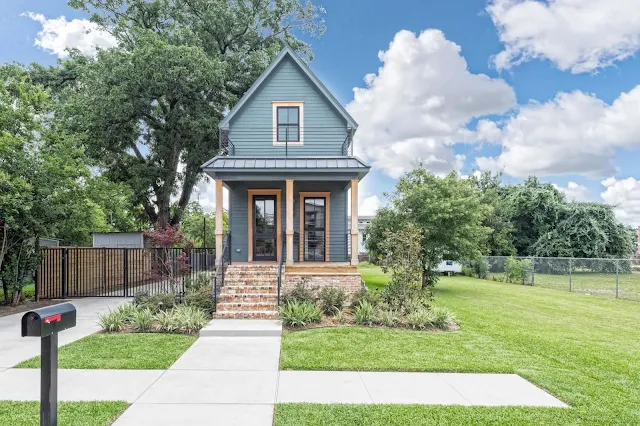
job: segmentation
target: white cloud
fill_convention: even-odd
[[[452,148],[456,142],[468,140],[469,134],[465,127],[474,117],[503,113],[515,105],[515,95],[513,89],[502,80],[468,72],[466,60],[460,55],[461,47],[447,40],[441,31],[431,29],[423,32],[418,36],[412,32],[404,30],[397,33],[386,51],[379,52],[379,58],[382,63],[376,74],[365,75],[366,88],[354,88],[354,100],[347,105],[347,109],[360,125],[355,140],[356,154],[364,157],[392,177],[398,177],[421,160],[429,170],[439,175],[462,168],[466,157],[456,154]]]
[[[505,49],[493,58],[498,69],[508,68],[534,58],[547,58],[562,70],[570,70],[574,73],[586,72],[609,66],[634,54],[640,47],[640,0],[490,0],[487,10],[498,30],[500,39],[505,45]]]
[[[64,16],[48,19],[42,14],[30,12],[26,12],[21,15],[26,16],[42,25],[42,29],[37,35],[34,45],[39,47],[48,52],[56,55],[60,58],[68,57],[68,53],[67,49],[76,48],[86,55],[95,55],[98,48],[107,48],[115,46],[117,43],[116,39],[110,34],[99,28],[96,24],[85,19],[74,19],[68,22]]]
[[[211,212],[215,213],[216,203],[216,195],[215,184],[213,180],[209,178],[204,178],[194,189],[190,201],[198,201],[205,212]],[[228,211],[229,205],[229,195],[227,189],[223,187],[223,208]]]
[[[478,157],[475,162],[481,169],[495,171],[503,169],[506,174],[517,177],[532,175],[544,176],[568,174],[579,174],[596,177],[610,176],[616,172],[612,163],[616,148],[634,148],[640,146],[640,85],[627,93],[623,93],[610,105],[592,95],[577,91],[570,93],[560,93],[553,99],[545,103],[531,102],[523,107],[496,132],[497,126],[489,132],[478,129],[477,137],[484,137],[502,143],[502,153],[497,157]]]
[[[612,177],[600,182],[607,188],[601,195],[602,199],[608,204],[615,206],[615,212],[618,219],[627,224],[633,226],[640,226],[640,182],[632,177],[620,180]]]
[[[358,215],[361,216],[374,216],[378,209],[382,206],[382,202],[377,195],[371,195],[359,200]]]
[[[561,192],[564,193],[568,200],[572,201],[583,202],[588,201],[592,201],[592,195],[590,190],[586,186],[578,184],[574,182],[568,182],[567,187],[563,187],[556,184],[553,184],[554,187]]]

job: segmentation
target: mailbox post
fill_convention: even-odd
[[[22,337],[41,337],[41,379],[40,402],[40,426],[57,426],[57,401],[58,379],[58,332],[74,327],[76,323],[76,309],[71,303],[65,303],[27,312],[22,318]]]

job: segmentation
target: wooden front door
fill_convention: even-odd
[[[277,258],[277,219],[276,196],[268,195],[255,195],[253,198],[253,260],[258,261],[275,261]]]

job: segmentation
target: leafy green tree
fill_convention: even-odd
[[[309,1],[303,4],[297,0],[249,0],[241,2],[230,0],[70,0],[69,4],[90,14],[92,20],[116,37],[119,46],[101,52],[94,58],[83,57],[77,52],[72,53],[71,60],[59,67],[58,73],[47,73],[40,69],[38,75],[58,90],[66,102],[57,115],[64,118],[69,129],[82,137],[90,157],[100,160],[106,176],[114,182],[125,182],[133,189],[136,203],[142,206],[150,222],[162,227],[179,224],[194,187],[201,178],[200,166],[218,152],[218,123],[275,56],[285,42],[310,61],[311,47],[293,35],[307,33],[318,36],[325,29],[321,16],[325,11]]]
[[[510,220],[509,207],[506,201],[507,188],[501,184],[501,174],[493,174],[490,172],[484,172],[479,174],[475,174],[469,177],[471,183],[481,191],[483,200],[482,203],[492,207],[487,216],[483,222],[483,226],[492,229],[487,240],[487,254],[493,256],[510,256],[516,254],[516,249],[513,242],[513,235],[514,228]]]
[[[206,221],[206,246],[211,247],[215,246],[215,213],[206,213],[198,202],[192,202],[187,205],[181,225],[180,230],[183,234],[197,246],[204,246],[205,242],[205,219]],[[228,228],[228,216],[227,212],[223,212],[223,224],[225,232]]]
[[[513,241],[518,255],[523,256],[535,255],[536,250],[534,246],[541,236],[546,234],[555,228],[566,201],[564,195],[549,183],[541,183],[536,177],[529,177],[525,182],[508,188],[505,197],[510,221],[513,227]]]
[[[393,222],[402,227],[410,225],[415,227],[421,238],[420,261],[422,273],[422,287],[426,288],[436,283],[438,276],[436,272],[437,265],[445,258],[450,260],[473,259],[481,257],[486,249],[486,240],[491,230],[482,224],[492,207],[483,204],[482,193],[468,179],[462,179],[453,172],[442,179],[420,167],[408,173],[399,180],[394,193],[390,195],[392,206],[386,211],[382,210],[383,216],[379,219],[377,215],[372,222],[371,230],[385,228],[379,221]],[[381,251],[374,254],[380,257],[387,257],[389,248],[383,242],[377,243],[369,243],[368,247]]]

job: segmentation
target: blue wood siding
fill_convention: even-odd
[[[303,155],[332,156],[342,155],[342,146],[347,136],[347,122],[327,100],[308,78],[290,58],[285,58],[233,118],[230,124],[229,140],[235,145],[235,156],[285,156],[285,147],[273,146],[273,101],[304,101],[304,146],[288,146],[288,155],[295,156]]]
[[[248,262],[248,189],[281,189],[281,232],[286,231],[286,182],[228,182],[229,196],[229,227],[231,234],[231,240],[232,262]],[[300,206],[300,192],[330,192],[330,261],[345,261],[345,249],[346,235],[348,231],[347,223],[348,207],[347,196],[348,182],[298,182],[294,181],[294,232],[300,232],[300,220],[299,216]],[[294,260],[298,262],[299,246],[298,243],[294,250]]]

